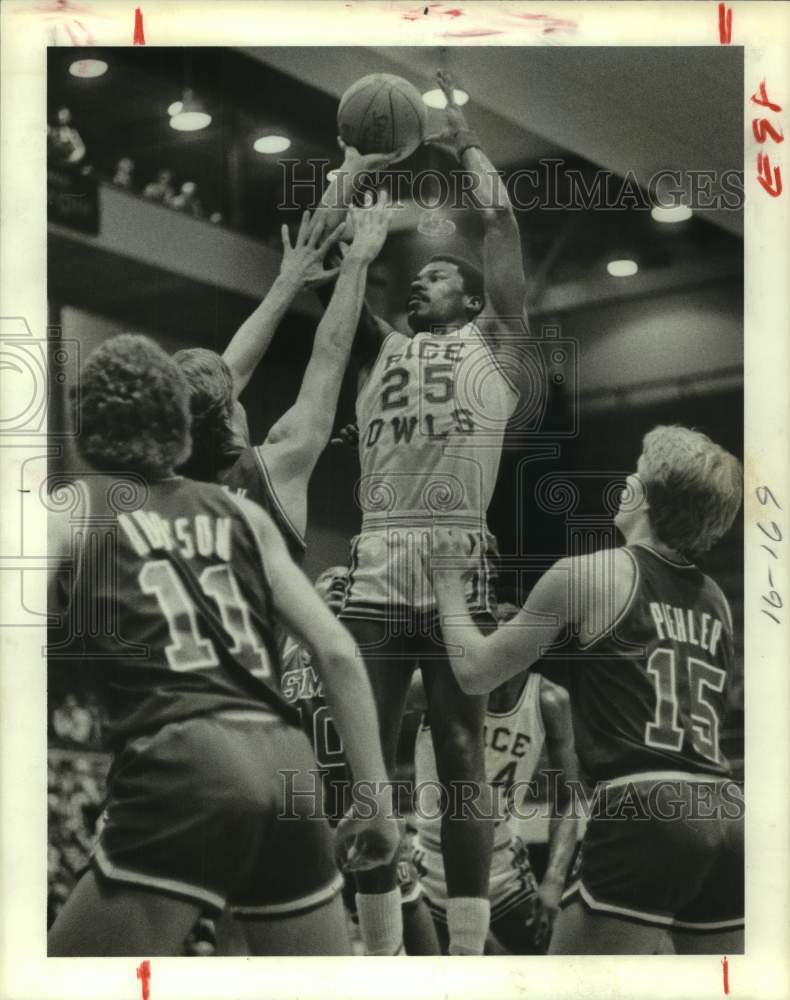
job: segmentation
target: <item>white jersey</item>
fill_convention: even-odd
[[[419,333],[411,337],[393,331],[384,341],[378,357],[357,400],[361,473],[359,499],[363,513],[362,532],[401,523],[413,526],[435,523],[437,518],[453,516],[454,523],[467,524],[471,530],[484,531],[486,514],[496,482],[505,429],[518,399],[515,389],[500,369],[492,351],[473,322],[445,334]]]
[[[513,892],[514,871],[513,842],[519,842],[511,826],[511,818],[506,805],[508,789],[517,783],[530,782],[536,770],[545,744],[545,731],[540,704],[541,675],[530,673],[520,695],[511,709],[502,713],[487,711],[484,738],[486,776],[492,785],[497,812],[489,886],[489,892],[492,908]],[[440,904],[446,899],[446,887],[441,849],[441,818],[438,776],[430,728],[424,723],[418,732],[415,747],[415,786],[418,798],[415,811],[416,841],[421,883],[430,901]]]
[[[432,527],[442,520],[461,530],[478,564],[466,585],[469,610],[492,613],[492,569],[489,558],[496,545],[486,526],[486,513],[495,487],[506,426],[519,396],[498,366],[495,356],[473,323],[443,335],[419,333],[412,338],[394,331],[387,337],[357,401],[361,474],[357,498],[363,514],[361,533],[351,542],[349,584],[340,616],[379,618],[408,618],[412,611],[431,612],[436,607],[424,557],[431,547]]]

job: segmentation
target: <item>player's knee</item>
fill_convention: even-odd
[[[434,745],[439,771],[449,779],[475,774],[484,767],[484,755],[482,733],[482,727],[469,726],[459,722],[442,726],[438,731],[434,730]]]

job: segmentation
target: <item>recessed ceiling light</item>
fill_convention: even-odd
[[[442,90],[437,88],[423,93],[422,97],[425,104],[431,108],[444,109],[447,105],[447,100]],[[469,96],[467,92],[454,88],[453,93],[456,105],[462,106],[468,102]]]
[[[92,78],[99,77],[108,71],[108,64],[104,61],[96,59],[83,59],[71,63],[69,67],[69,73],[73,76],[80,78]]]
[[[203,129],[207,127],[211,124],[212,118],[208,113],[200,111],[182,111],[170,118],[170,126],[174,129],[180,131],[194,131]]]
[[[617,259],[607,262],[607,270],[610,275],[616,277],[627,277],[635,275],[639,269],[636,261],[629,259]]]
[[[194,131],[204,129],[212,123],[212,116],[206,112],[204,103],[197,98],[192,88],[185,88],[182,101],[179,109],[170,118],[170,126],[174,129],[180,131]]]
[[[291,140],[284,136],[271,134],[262,136],[255,140],[253,147],[255,151],[264,154],[274,154],[282,152],[288,149],[291,145]]]
[[[677,223],[685,221],[693,215],[691,208],[685,205],[675,205],[677,206],[667,207],[656,206],[652,208],[651,215],[654,220],[661,223]]]
[[[183,101],[179,100],[170,104],[167,110],[169,116],[172,117],[177,115],[181,113],[183,109]]]

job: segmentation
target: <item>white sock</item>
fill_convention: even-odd
[[[449,935],[449,954],[454,955],[483,955],[490,922],[490,904],[488,898],[470,897],[452,897],[447,900],[447,919]]]
[[[402,946],[403,927],[400,890],[396,888],[388,892],[380,894],[371,894],[357,893],[355,898],[361,934],[368,955],[395,955]]]

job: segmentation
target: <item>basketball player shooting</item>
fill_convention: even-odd
[[[470,175],[483,227],[483,274],[469,261],[439,252],[419,270],[407,294],[409,333],[399,332],[366,311],[354,350],[360,373],[357,405],[361,474],[358,493],[363,515],[361,532],[351,543],[349,584],[340,617],[355,637],[363,653],[377,705],[386,764],[392,770],[406,697],[415,666],[422,670],[439,777],[450,803],[442,821],[441,838],[448,893],[447,916],[451,954],[482,954],[489,923],[488,885],[494,827],[482,745],[486,698],[466,695],[454,679],[437,626],[434,596],[420,556],[430,549],[433,524],[455,524],[477,564],[466,594],[467,605],[480,623],[492,623],[486,514],[497,476],[505,427],[519,397],[501,367],[514,368],[514,356],[528,341],[525,313],[525,285],[519,229],[503,183],[454,100],[451,78],[440,72],[438,81],[447,99],[447,127],[427,140],[449,152]],[[360,876],[357,902],[368,954],[392,954],[398,949],[402,932],[394,866]],[[358,177],[349,175],[348,161],[323,197],[331,230],[341,219]],[[512,334],[513,317],[520,332],[515,342]]]
[[[479,632],[467,610],[460,566],[465,560],[465,541],[454,528],[438,530],[434,552],[434,581],[453,667],[463,690],[482,695],[550,652],[566,661],[577,749],[583,771],[596,783],[596,803],[582,842],[581,857],[557,920],[550,951],[559,954],[742,953],[743,947],[744,886],[743,799],[719,745],[727,679],[733,664],[733,625],[728,603],[717,584],[692,563],[729,530],[742,501],[742,475],[738,461],[706,436],[683,427],[663,425],[646,434],[636,473],[628,478],[615,522],[627,542],[624,547],[561,560],[540,578],[514,622],[485,637]]]

